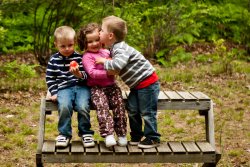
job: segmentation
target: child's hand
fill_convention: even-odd
[[[70,70],[73,70],[79,68],[79,66],[77,62],[75,61],[71,61],[70,66]]]
[[[54,95],[49,98],[54,102],[58,101],[57,100],[57,95]]]
[[[109,75],[119,75],[119,71],[112,70],[108,70],[107,73]]]
[[[70,68],[70,72],[76,77],[78,78],[82,78],[82,74],[79,69],[78,67],[76,68]]]
[[[96,59],[96,64],[104,64],[104,62],[108,59],[100,57],[99,57],[97,58]]]
[[[71,61],[70,66],[70,71],[74,76],[78,78],[82,78],[82,75],[79,69],[79,66],[77,62],[75,61]]]

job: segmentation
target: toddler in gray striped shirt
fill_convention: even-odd
[[[127,33],[127,29],[126,22],[122,19],[118,17],[114,16],[108,16],[102,20],[102,24],[100,34],[100,40],[102,44],[106,47],[110,49],[112,59],[110,60],[100,57],[96,59],[96,64],[104,64],[104,68],[109,72],[114,74],[118,73],[122,80],[128,85],[130,89],[130,93],[128,97],[128,102],[126,106],[128,113],[130,125],[131,133],[130,131],[131,138],[130,145],[138,145],[139,148],[150,148],[159,146],[160,142],[160,135],[157,130],[157,107],[158,97],[160,89],[160,85],[155,70],[149,61],[138,51],[132,47],[127,44],[124,40]],[[142,123],[144,120],[144,128],[142,128]]]

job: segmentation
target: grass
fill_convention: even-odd
[[[250,120],[250,92],[249,85],[250,81],[249,66],[248,62],[235,61],[233,68],[234,73],[230,75],[220,70],[220,64],[216,63],[211,64],[207,64],[202,62],[201,64],[192,64],[193,62],[188,63],[169,68],[159,68],[158,71],[162,89],[167,90],[173,90],[202,91],[211,97],[215,104],[214,108],[215,124],[215,135],[216,147],[222,152],[222,158],[217,166],[222,167],[226,166],[230,167],[239,166],[245,167],[250,166],[250,150],[249,146],[250,136],[250,128],[249,124]],[[39,118],[40,97],[45,95],[46,89],[44,78],[42,77],[24,83],[20,92],[16,91],[19,87],[15,84],[0,82],[0,87],[16,90],[13,93],[8,91],[0,94],[0,114],[1,118],[0,125],[0,150],[1,152],[0,159],[2,167],[22,166],[31,167],[35,166],[35,156],[37,144],[37,137]],[[204,118],[198,115],[196,111],[160,111],[158,115],[158,123],[159,131],[162,135],[162,140],[174,141],[175,140],[197,140],[205,138],[204,123]],[[73,166],[77,167],[82,166],[93,166],[97,167],[108,166],[177,166],[192,166],[195,164],[99,164],[49,164],[45,166]],[[57,113],[53,112],[47,119],[46,130],[46,138],[53,139],[57,136]],[[98,127],[95,112],[91,110],[91,118],[92,126],[95,131],[95,139],[102,140],[98,133]],[[77,124],[75,112],[73,118],[73,137],[77,140]]]

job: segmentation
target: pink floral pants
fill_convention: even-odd
[[[114,134],[114,132],[119,136],[125,136],[127,133],[127,120],[125,106],[123,101],[121,89],[120,89],[116,84],[108,87],[101,87],[95,86],[91,88],[91,100],[97,112],[97,118],[99,125],[99,130],[100,134],[102,137],[106,137],[108,135]],[[111,115],[110,110],[112,110],[112,114]]]

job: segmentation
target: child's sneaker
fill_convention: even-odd
[[[56,139],[56,147],[67,147],[70,141],[70,138],[66,136],[62,135],[59,135]]]
[[[109,135],[105,137],[105,141],[106,147],[110,147],[116,145],[116,141],[114,137],[114,135]]]
[[[146,149],[156,147],[160,145],[160,141],[158,140],[154,140],[147,138],[146,138],[137,145],[139,146],[137,147]]]
[[[94,147],[95,145],[94,138],[93,140],[93,135],[91,134],[84,134],[86,135],[82,135],[81,139],[82,139],[83,146],[86,147]]]
[[[136,140],[138,139],[131,138],[131,141],[128,143],[133,146],[137,146],[139,144],[140,140],[141,139]]]
[[[120,136],[119,138],[118,136],[118,141],[117,142],[119,146],[126,146],[127,144],[127,140],[126,136]]]

